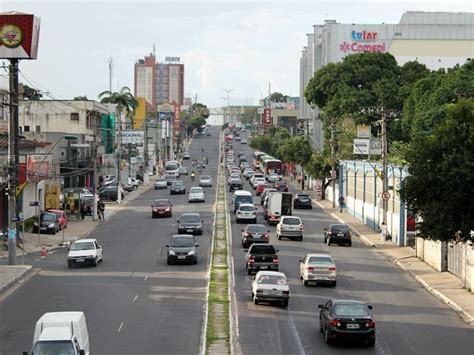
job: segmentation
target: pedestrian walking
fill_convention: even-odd
[[[81,219],[84,220],[87,212],[87,207],[85,202],[82,202],[80,208]]]
[[[341,195],[338,201],[340,209],[340,213],[342,213],[344,208],[345,208],[345,200],[344,196]]]
[[[386,225],[385,222],[382,222],[382,224],[380,230],[381,244],[384,245],[385,243],[386,237],[387,239],[388,230]]]
[[[98,216],[99,220],[105,221],[105,204],[102,199],[103,198],[99,198],[99,200],[97,206],[98,212]]]

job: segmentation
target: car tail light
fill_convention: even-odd
[[[300,230],[303,231],[304,227],[304,226],[302,223],[300,226]]]
[[[249,264],[250,263],[254,263],[255,261],[254,256],[250,256],[248,259]]]
[[[248,237],[249,235],[249,233],[245,232],[243,234],[244,237]]]
[[[336,272],[336,267],[331,267],[330,266],[329,271]]]
[[[269,239],[269,235],[267,233],[263,235],[263,239],[264,239],[268,240]]]
[[[158,212],[158,209],[157,208],[153,208],[154,213],[155,212]]]
[[[340,321],[338,320],[334,320],[336,319],[332,320],[331,319],[330,325],[333,327],[340,327],[341,325]]]
[[[274,257],[273,259],[273,263],[275,264],[279,263],[279,261],[278,257]]]
[[[307,269],[306,267],[307,271],[312,271],[315,269],[312,267],[307,267]]]
[[[366,322],[365,327],[368,328],[375,328],[375,322],[372,320],[370,320]]]
[[[289,291],[282,291],[282,294],[287,295],[289,295]]]

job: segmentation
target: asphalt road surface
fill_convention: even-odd
[[[169,195],[169,190],[156,190],[152,187],[120,210],[107,221],[101,224],[90,236],[99,240],[104,250],[104,262],[95,267],[68,269],[66,263],[66,250],[57,251],[44,258],[29,255],[24,261],[42,269],[39,273],[0,303],[0,355],[20,354],[26,350],[30,350],[36,321],[44,312],[73,310],[84,311],[87,319],[92,354],[106,355],[131,354],[197,354],[199,350],[209,257],[215,197],[215,187],[206,189],[206,202],[189,204],[186,195]],[[176,219],[181,212],[200,212],[205,221],[203,236],[196,236],[200,245],[197,265],[166,265],[166,246],[171,235],[177,234]],[[190,149],[191,158],[200,159],[207,156],[211,164],[203,173],[211,175],[216,181],[218,154],[218,140],[219,128],[213,126],[211,137],[201,136],[194,139]],[[169,198],[173,204],[173,218],[152,219],[150,205],[156,198]],[[197,180],[192,184],[189,176],[183,178],[188,191],[190,186],[197,186]],[[191,174],[191,160],[185,160],[185,164]],[[205,146],[205,152],[200,151]]]
[[[295,210],[293,214],[302,217],[304,225],[304,242],[276,239],[274,226],[270,227],[272,244],[276,245],[280,256],[280,269],[290,279],[291,297],[288,309],[262,304],[254,305],[251,299],[251,282],[254,276],[248,276],[245,271],[245,255],[241,243],[241,231],[246,224],[236,224],[235,217],[231,213],[232,237],[232,250],[235,272],[235,285],[238,313],[239,341],[243,354],[367,354],[371,353],[394,354],[474,354],[474,332],[451,310],[426,291],[416,282],[387,259],[354,237],[352,247],[332,245],[328,247],[323,241],[323,228],[335,222],[315,205],[312,210]],[[325,303],[330,298],[353,298],[363,300],[372,305],[377,328],[377,341],[374,349],[354,343],[335,347],[326,344],[319,328],[317,305]],[[327,286],[303,286],[299,276],[299,259],[309,252],[328,252],[335,258],[338,271],[338,282],[335,288]],[[248,162],[252,161],[251,148],[234,141],[234,148],[236,159],[238,150],[247,153]],[[260,210],[256,223],[265,223],[259,196],[254,203]],[[226,192],[230,211],[232,193]],[[245,182],[244,189],[254,192],[249,183]]]

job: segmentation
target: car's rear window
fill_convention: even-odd
[[[251,252],[255,254],[275,254],[276,252],[274,247],[273,246],[265,245],[253,245],[252,248]]]
[[[285,277],[281,276],[271,275],[261,275],[258,280],[258,284],[262,284],[275,285],[283,286],[287,285],[287,281]]]
[[[309,264],[333,264],[333,259],[328,257],[310,257],[308,261]]]
[[[265,226],[263,225],[249,225],[247,228],[247,232],[256,233],[264,233],[265,231]]]
[[[348,233],[349,231],[349,227],[346,225],[342,225],[342,224],[340,225],[332,225],[331,231],[338,233]]]
[[[238,208],[242,211],[255,211],[255,207],[253,206],[246,205],[242,206],[242,205]]]
[[[299,225],[301,222],[302,221],[298,218],[294,217],[288,217],[283,219],[282,223],[286,225]]]
[[[361,304],[337,304],[333,307],[333,311],[334,315],[339,316],[350,316],[354,317],[361,316],[367,316],[368,314],[368,309],[365,305]]]
[[[308,199],[311,197],[309,195],[305,195],[299,194],[297,197],[297,198],[302,199]]]
[[[192,187],[190,190],[191,193],[201,193],[203,192],[202,188],[198,187]]]

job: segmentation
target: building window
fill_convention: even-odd
[[[72,121],[79,121],[79,113],[71,113],[70,116]]]
[[[25,125],[24,128],[24,132],[30,132],[30,126],[29,125]]]
[[[36,133],[40,133],[41,131],[41,126],[40,125],[36,125]]]

